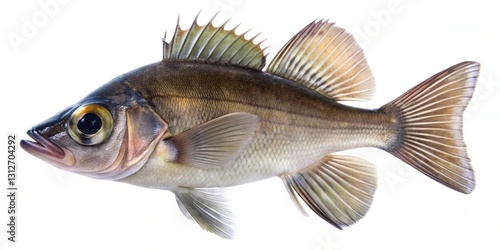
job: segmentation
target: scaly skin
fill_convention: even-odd
[[[250,145],[230,165],[207,169],[179,165],[169,161],[168,151],[161,142],[146,164],[137,172],[121,181],[132,184],[152,188],[171,189],[178,186],[187,187],[222,187],[242,184],[301,170],[313,164],[329,153],[360,147],[384,147],[390,145],[397,137],[397,129],[393,115],[377,110],[365,110],[342,105],[292,81],[263,72],[238,67],[191,62],[168,62],[162,61],[133,71],[119,78],[110,84],[125,86],[144,99],[170,127],[168,133],[173,136],[197,125],[227,114],[237,112],[245,112],[258,115],[260,125]]]

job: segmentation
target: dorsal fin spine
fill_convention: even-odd
[[[243,62],[246,62],[242,65],[249,66],[251,66],[250,65],[258,55],[256,54],[255,54],[250,57],[249,58],[250,53],[248,53],[252,50],[249,50],[249,51],[245,56],[243,59],[250,58],[246,61]],[[251,48],[254,49],[260,47],[263,41],[257,44],[253,44],[255,45]],[[256,67],[260,68],[264,67],[265,61],[261,63],[258,63],[260,64]]]
[[[192,58],[193,55],[192,54],[195,50],[191,49],[194,48],[198,45],[199,40],[200,42],[200,37],[203,33],[208,25],[204,26],[200,26],[198,23],[198,19],[201,12],[201,9],[197,14],[193,21],[192,26],[193,27],[202,28],[202,30],[194,40],[194,44],[192,46],[189,51],[189,53],[187,56],[187,58]],[[212,17],[215,18],[215,17],[216,16]]]
[[[219,60],[224,52],[233,46],[234,42],[238,39],[234,39],[228,47],[223,50],[220,46],[216,46],[213,52],[211,57],[213,57],[214,62]],[[230,34],[235,31],[239,24],[236,26],[227,33],[224,37],[224,38],[219,40],[218,45],[223,44],[227,41],[231,41],[229,35]],[[227,23],[227,20],[222,27],[224,31]]]
[[[255,59],[256,55],[254,55],[250,57],[247,56],[250,54],[247,54],[244,59],[246,58],[250,58],[246,60],[248,61],[243,61],[245,62],[244,65],[246,66],[250,65],[251,62]]]
[[[202,30],[198,36],[195,43],[194,43],[193,47],[201,46],[199,42],[203,40],[200,38],[208,26],[208,25],[206,26],[202,26]],[[195,58],[199,57],[199,56],[201,52],[199,50],[198,52],[196,50],[191,50],[189,54],[188,58]],[[198,54],[194,54],[192,53],[197,53]],[[206,44],[202,46],[204,46],[207,44],[205,43]]]
[[[256,36],[249,40],[244,37],[250,31],[247,31],[242,34],[237,34],[236,30],[240,27],[240,23],[231,29],[226,29],[228,25],[229,19],[219,26],[214,26],[215,15],[206,25],[198,25],[199,12],[196,18],[188,29],[184,30],[180,27],[180,21],[178,20],[175,32],[170,43],[163,39],[164,44],[163,61],[176,60],[195,61],[208,63],[227,64],[259,70],[263,68],[265,64],[265,57],[261,48],[261,43],[257,44],[253,43]]]
[[[220,29],[220,26],[219,28],[216,32],[212,33],[210,37],[206,40],[205,45],[204,45],[202,50],[198,53],[198,57],[208,57],[212,51],[211,50],[207,52],[207,48],[210,48],[210,46],[208,46],[212,40],[213,37],[216,36],[216,35]],[[205,28],[206,28],[209,26],[207,25]]]
[[[253,37],[249,39],[243,44],[242,44],[238,50],[239,52],[232,55],[229,61],[239,65],[244,58],[251,52],[251,50],[257,48],[254,46],[260,46],[260,42],[259,44],[255,44],[254,41],[255,38],[261,34],[262,33],[259,33]],[[242,36],[246,36],[251,30],[251,29],[243,33]],[[239,56],[239,57],[238,61],[234,61],[237,57],[235,56]]]
[[[230,33],[231,32],[235,30],[229,30],[222,38],[217,41],[215,41],[216,46],[213,48],[209,57],[209,61],[212,62],[214,62],[221,58],[220,57],[220,53],[219,56],[216,58],[214,58],[217,52],[220,52],[216,49],[220,48],[218,46],[225,40]],[[220,27],[218,31],[218,33],[226,31],[225,27],[229,21],[230,20],[226,20]],[[211,40],[213,40],[212,38]]]
[[[198,42],[203,41],[204,43],[202,47],[204,48],[208,47],[205,45],[207,45],[215,34],[216,33],[212,33],[210,37],[207,39],[200,39],[200,38],[205,32],[207,28],[212,27],[212,24],[219,12],[217,12],[217,14],[213,16],[207,25],[201,26],[202,27],[203,27],[197,40],[194,46],[200,46],[201,43]],[[190,52],[190,57],[188,58],[199,58],[205,49],[198,51],[194,50]],[[198,13],[195,20],[197,24],[198,22],[199,14]],[[192,55],[193,52],[197,52],[197,54],[196,55]]]
[[[247,40],[244,44],[238,45],[237,43],[237,39],[234,39],[231,44],[228,48],[228,50],[229,50],[233,49],[234,51],[229,58],[228,62],[229,60],[229,63],[234,56],[234,55],[238,54],[243,47],[251,41]],[[234,31],[242,24],[238,24],[237,26],[232,29],[232,31]],[[248,32],[248,31],[245,32],[240,35],[240,36],[244,37]]]
[[[195,19],[192,24],[191,28],[186,31],[188,32],[182,32],[182,35],[181,44],[178,48],[177,55],[179,59],[186,59],[190,58],[188,56],[194,46],[192,42],[197,40],[192,40],[191,35],[192,37],[192,32],[200,27],[200,26],[197,25],[197,19]],[[180,28],[180,24],[178,24],[179,26]]]
[[[253,47],[248,48],[247,46],[248,44],[253,42],[255,37],[254,35],[254,37],[249,40],[248,40],[238,48],[238,52],[240,53],[234,53],[229,60],[230,63],[234,63],[235,64],[240,65],[242,59],[245,58],[250,51]],[[241,35],[244,36],[251,30],[248,30]],[[238,55],[240,56],[238,60],[236,61],[235,62],[236,55]]]
[[[177,36],[178,36],[181,29],[176,29],[174,32],[172,42],[172,46],[170,46],[170,51],[171,49],[170,55],[173,57],[178,58],[179,52],[180,51],[174,49],[179,47],[177,46],[176,46]],[[180,16],[178,16],[177,23],[177,27],[180,27]],[[182,42],[182,39],[179,41]]]
[[[187,55],[185,54],[180,56],[179,59],[189,59],[193,58],[192,53],[196,51],[192,48],[196,48],[200,39],[200,37],[204,32],[209,25],[202,26],[198,24],[198,19],[201,12],[200,10],[196,16],[191,26],[192,27],[187,30],[188,31],[185,37],[185,39],[183,39],[184,43],[181,47],[180,51],[184,50],[186,45],[186,41],[192,41],[192,45],[189,48],[185,53],[187,53]],[[201,31],[197,33],[195,38],[193,39],[189,39],[192,34],[193,30],[198,30],[196,29],[201,29]],[[215,16],[210,20],[209,24],[212,22],[215,17]],[[180,31],[180,26],[178,21],[178,28]]]
[[[210,38],[207,42],[206,45],[203,50],[200,54],[203,57],[205,57],[209,60],[207,61],[212,61],[210,60],[212,57],[213,53],[216,48],[217,45],[220,44],[221,40],[224,39],[227,34],[221,39],[220,39],[217,41],[212,38],[217,37],[217,34],[224,30],[224,27],[227,22],[227,20],[224,24],[217,28],[217,29]]]

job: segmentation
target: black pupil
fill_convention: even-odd
[[[94,113],[87,113],[79,120],[77,126],[79,130],[83,133],[88,135],[92,135],[98,132],[102,126],[102,121],[100,117],[96,114]]]

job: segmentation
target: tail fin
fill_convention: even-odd
[[[475,179],[473,170],[468,157],[462,135],[462,115],[473,93],[480,66],[477,62],[462,62],[438,73],[408,91],[396,99],[380,108],[386,112],[392,112],[398,121],[399,131],[399,138],[393,143],[386,150],[426,175],[442,184],[462,193],[471,193],[475,187]]]

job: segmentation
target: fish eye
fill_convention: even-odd
[[[89,104],[81,106],[74,111],[68,121],[67,128],[70,135],[76,142],[82,145],[96,145],[104,142],[111,132],[113,124],[113,120],[109,111],[105,108],[96,104]]]
[[[77,124],[77,128],[84,134],[88,135],[92,135],[96,133],[101,129],[102,125],[102,120],[99,115],[98,115],[94,113],[87,113],[79,120]]]

